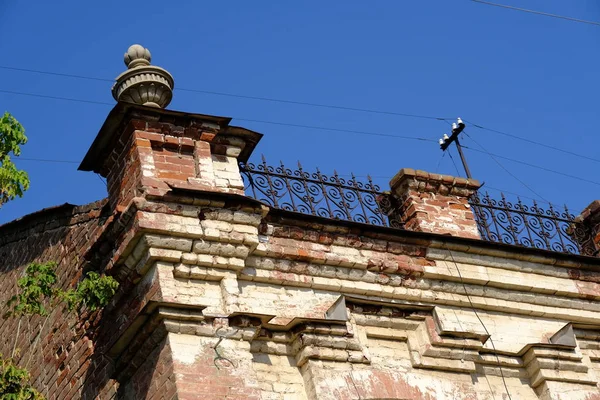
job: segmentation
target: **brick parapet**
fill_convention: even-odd
[[[120,212],[128,208],[133,198],[151,195],[158,196],[167,195],[173,188],[243,194],[244,186],[238,166],[238,161],[245,161],[262,135],[246,129],[229,126],[229,118],[181,113],[126,104],[119,104],[111,112],[79,169],[94,171],[106,177],[111,207]]]
[[[475,219],[468,200],[477,190],[480,186],[479,181],[445,175],[434,174],[419,170],[403,169],[390,180],[391,191],[396,207],[389,210],[395,219],[401,221],[406,229],[410,230],[443,234],[471,238],[480,238]]]
[[[587,206],[575,220],[575,224],[571,227],[572,231],[572,235],[581,247],[591,246],[595,251],[595,255],[600,255],[600,200],[595,200]],[[591,244],[587,242],[591,240]]]
[[[47,317],[35,316],[20,322],[16,318],[1,319],[0,324],[0,353],[9,357],[15,345],[19,350],[16,357],[19,365],[28,367],[33,377],[33,384],[48,398],[78,398],[86,388],[105,398],[109,398],[116,393],[115,383],[104,373],[105,364],[92,363],[94,345],[86,333],[86,326],[93,324],[98,315],[78,315],[66,312],[62,307],[52,307]],[[69,288],[77,282],[88,262],[83,255],[102,234],[109,222],[109,214],[105,199],[85,206],[65,205],[41,211],[0,227],[0,265],[2,288],[0,292],[0,303],[5,304],[8,298],[17,292],[16,281],[30,262],[57,261],[58,286],[63,289]],[[88,376],[91,372],[102,378],[93,383]]]

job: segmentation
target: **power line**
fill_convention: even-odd
[[[22,92],[0,89],[0,93],[6,93],[10,94],[26,96],[42,98],[57,100],[86,103],[92,104],[107,105],[111,106],[115,104],[112,104],[107,102],[103,102],[90,100],[76,99],[64,97],[44,95],[31,93]]]
[[[262,123],[276,125],[304,128],[309,129],[329,131],[360,134],[366,135],[387,137],[420,141],[435,142],[435,140],[426,138],[397,135],[376,132],[364,131],[350,130],[317,126],[309,125],[296,124],[280,122],[260,120],[253,119],[239,118],[233,118],[236,120],[250,122]]]
[[[25,158],[20,156],[15,158],[15,160],[32,161],[38,162],[59,163],[66,163],[79,164],[79,162],[77,161],[68,160],[48,159],[29,158]]]
[[[395,112],[341,106],[335,105],[314,103],[264,97],[244,95],[204,90],[184,88],[174,88],[176,90],[239,98],[263,101],[275,102],[325,108],[368,113],[392,115],[444,121],[451,125],[448,118]],[[595,158],[583,155],[539,142],[524,138],[516,135],[485,127],[466,120],[464,121],[477,128],[500,134],[509,137],[581,158],[600,163],[600,159]],[[114,82],[114,79],[87,76],[23,68],[0,65],[0,69],[62,77],[107,82]],[[79,101],[88,102],[94,104],[101,104],[112,105],[111,103],[71,99],[62,97],[46,96],[52,98],[69,101]],[[1,92],[17,94],[16,93],[5,90]],[[271,123],[264,121],[253,121],[256,122]],[[42,97],[41,94],[36,97]],[[387,136],[385,135],[376,135],[379,136]]]
[[[98,178],[103,184],[106,188],[108,191],[108,187],[107,183],[103,177],[98,173],[95,174]]]
[[[523,181],[511,172],[505,167],[496,159],[494,154],[490,153],[480,144],[472,138],[464,131],[462,132],[472,140],[480,147],[484,150],[480,151],[476,149],[470,149],[472,150],[485,153],[489,155],[504,171],[516,180],[522,185],[530,191],[536,196],[546,202],[550,202],[547,200],[528,185]],[[468,148],[468,147],[463,145],[463,147]],[[505,158],[504,156],[500,158]]]
[[[0,66],[0,69],[10,70],[22,72],[34,73],[47,75],[64,77],[80,79],[97,81],[110,82],[115,82],[115,80],[113,79],[102,78],[71,74],[54,72],[46,71],[31,69],[15,67],[7,66]]]
[[[508,396],[509,400],[511,400],[511,396],[504,376],[503,371],[497,351],[491,335],[488,330],[486,326],[480,317],[476,309],[473,304],[470,296],[468,292],[458,265],[455,260],[452,253],[444,242],[444,246],[448,252],[455,267],[458,273],[460,281],[463,287],[466,296],[472,310],[488,336],[493,350],[504,386],[506,392]],[[494,396],[493,391],[491,396]]]
[[[487,154],[491,156],[528,166],[534,168],[566,177],[593,184],[600,186],[600,182],[595,181],[587,179],[577,176],[568,174],[558,171],[544,167],[533,164],[523,161],[500,155],[491,153],[484,149],[480,150],[470,147],[464,146],[463,147],[471,150],[476,152],[483,153]],[[474,141],[474,139],[469,136],[470,139]],[[478,145],[483,148],[479,143]]]
[[[281,122],[261,120],[238,118],[234,118],[235,120],[268,124],[286,126],[317,130],[339,132],[349,133],[373,136],[387,137],[401,139],[423,141],[433,141],[432,139],[416,137],[397,135],[375,132],[351,130],[319,126],[296,124]],[[112,106],[112,103],[86,100],[54,96],[50,96],[31,93],[12,91],[0,89],[0,93],[6,93],[18,95],[43,98],[47,99],[86,103]]]
[[[445,120],[449,118],[446,118],[404,113],[394,112],[360,108],[341,106],[326,104],[306,102],[264,97],[243,95],[229,93],[183,88],[175,88],[175,90],[223,96],[248,99],[281,103],[307,106],[332,109],[368,113],[374,114],[391,115],[424,119],[437,120]]]
[[[244,121],[286,126],[317,130],[349,133],[373,136],[387,137],[406,140],[427,141],[434,141],[427,138],[414,137],[375,132],[351,130],[319,126],[296,124],[281,122],[240,118],[234,118],[238,120]],[[534,191],[526,184],[501,165],[494,157],[496,157],[519,163],[563,176],[593,184],[600,185],[600,183],[560,172],[503,156],[490,153],[484,149],[483,152],[491,156],[503,169],[531,191],[537,196],[546,201],[545,199]],[[0,93],[4,93],[55,100],[86,103],[90,104],[107,105],[112,106],[112,103],[55,96],[51,96],[38,94],[6,90],[0,89]],[[477,152],[482,152],[480,150],[465,146],[464,147]],[[476,142],[479,146],[483,148],[481,145]],[[476,141],[469,136],[474,142]],[[459,175],[457,168],[457,174]]]
[[[542,199],[532,197],[524,195],[514,192],[490,186],[486,184],[485,187],[486,191],[488,189],[496,191],[501,193],[514,195],[520,198],[524,198],[532,200],[541,201],[548,204],[554,205],[554,203],[548,202]]]
[[[454,166],[457,176],[460,176],[460,172],[459,171],[456,163],[449,149],[448,153],[452,162],[452,163]]]
[[[494,3],[486,1],[480,0],[471,0],[474,2],[492,6],[524,12],[545,16],[555,18],[566,20],[574,22],[583,23],[593,25],[600,26],[600,22],[579,19],[571,17],[555,14],[548,13],[539,11],[521,8],[502,4]]]
[[[600,159],[595,158],[580,154],[567,150],[529,139],[521,137],[520,136],[505,132],[485,127],[466,120],[464,121],[479,129],[485,130],[503,135],[518,140],[533,144],[567,154],[585,159],[599,163],[600,163]]]
[[[446,153],[447,152],[442,152],[442,154],[436,166],[435,173],[438,173],[439,169],[439,168],[444,157]]]
[[[385,115],[390,115],[415,118],[435,120],[447,120],[448,118],[437,117],[431,116],[387,111],[335,105],[307,102],[266,97],[245,95],[214,91],[177,87],[173,90],[222,96],[255,100],[315,107],[341,110],[367,113]],[[71,74],[54,72],[14,67],[0,65],[0,69],[11,70],[22,72],[34,73],[47,75],[107,82],[114,82],[113,79],[102,78]]]

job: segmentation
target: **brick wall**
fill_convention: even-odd
[[[151,195],[162,196],[173,187],[228,193],[243,194],[243,185],[238,166],[238,158],[241,154],[248,155],[262,135],[242,128],[228,126],[228,118],[186,114],[119,103],[110,114],[102,128],[96,140],[81,164],[80,169],[99,173],[107,178],[111,208],[121,212],[128,208],[134,197]]]
[[[109,201],[82,207],[65,206],[43,211],[0,228],[0,262],[4,300],[14,293],[16,277],[31,260],[58,260],[62,288],[74,285],[85,267],[105,271],[120,280],[120,289],[103,312],[77,316],[56,308],[48,319],[22,320],[19,364],[31,366],[35,385],[51,398],[324,400],[331,399],[480,399],[509,398],[516,399],[599,400],[600,360],[600,260],[479,241],[467,200],[478,183],[405,169],[391,183],[408,231],[305,216],[272,208],[243,196],[237,161],[245,161],[259,136],[241,128],[229,128],[227,119],[118,104],[81,167],[109,177]],[[11,351],[18,321],[6,319],[0,326],[0,349],[5,354]]]
[[[153,229],[140,249],[131,253],[128,265],[149,266],[148,273],[155,274],[162,297],[156,301],[186,308],[164,314],[166,329],[179,350],[173,349],[176,376],[182,377],[185,390],[177,392],[180,398],[195,398],[192,392],[205,393],[210,385],[225,399],[241,395],[232,389],[245,386],[247,395],[270,399],[409,398],[491,398],[505,394],[505,382],[513,398],[536,399],[546,388],[551,398],[579,392],[581,400],[597,391],[596,362],[579,354],[576,346],[554,346],[550,340],[569,323],[587,325],[584,335],[596,338],[598,283],[597,266],[580,264],[561,258],[492,249],[470,242],[470,247],[443,241],[441,237],[405,234],[326,221],[305,221],[280,211],[265,214],[263,208],[204,201],[205,206],[184,204],[171,208],[168,217],[158,217],[156,204],[146,203],[139,214],[141,226]],[[232,361],[214,364],[219,333],[229,337],[220,343],[223,355]],[[346,316],[343,320],[327,317],[342,297]],[[498,368],[490,336],[499,354],[502,370]],[[579,267],[583,269],[576,280],[572,279]],[[152,254],[152,261],[145,260],[142,254]],[[558,375],[552,372],[557,365],[562,369]]]
[[[480,237],[475,219],[469,203],[468,199],[480,186],[479,181],[445,175],[433,174],[424,171],[408,169],[403,169],[390,180],[390,186],[397,203],[396,218],[404,223],[405,228],[409,230],[442,234],[479,239]]]
[[[119,390],[119,397],[125,399],[146,399],[151,400],[172,399],[177,398],[177,390],[173,366],[173,355],[166,336],[143,361],[136,371]]]
[[[80,279],[84,267],[89,265],[84,255],[100,236],[107,222],[108,212],[105,200],[77,208],[68,204],[39,212],[0,227],[0,270],[2,274],[0,294],[0,303],[4,304],[17,290],[16,281],[24,272],[24,268],[31,262],[57,261],[58,285],[63,289],[71,287]],[[88,379],[95,346],[87,335],[85,327],[94,321],[90,319],[80,318],[74,313],[68,313],[61,307],[52,307],[48,317],[35,316],[18,320],[14,318],[0,320],[0,353],[9,357],[16,343],[18,364],[27,367],[32,373],[34,385],[49,398],[76,398],[89,383]],[[114,385],[108,380],[93,389],[107,399],[115,390]]]

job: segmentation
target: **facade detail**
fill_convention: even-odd
[[[124,61],[128,69],[117,77],[112,89],[112,94],[116,101],[120,101],[153,107],[164,108],[171,102],[174,85],[173,77],[165,70],[159,67],[150,65],[151,59],[151,55],[149,50],[140,45],[136,44],[129,47],[124,56]]]
[[[230,118],[165,110],[173,85],[171,75],[156,72],[165,94],[147,103],[130,94],[152,85],[143,74],[139,85],[128,86],[137,72],[151,67],[148,50],[132,45],[125,58],[130,70],[120,76],[113,92],[118,99],[79,168],[101,174],[108,182],[108,198],[85,206],[64,205],[39,211],[0,227],[1,302],[16,292],[16,280],[32,261],[57,261],[61,287],[70,287],[89,269],[109,274],[120,282],[119,291],[104,310],[76,316],[56,307],[48,317],[0,321],[0,353],[9,354],[15,343],[13,333],[20,329],[18,364],[29,367],[34,385],[49,399],[156,399],[337,400],[343,399],[562,400],[600,400],[600,313],[599,202],[594,202],[577,218],[566,218],[590,234],[573,239],[573,246],[595,246],[596,254],[488,240],[481,228],[481,202],[472,200],[481,185],[476,181],[403,168],[383,191],[372,183],[304,171],[247,162],[263,135],[231,124]],[[567,225],[557,237],[571,238]]]

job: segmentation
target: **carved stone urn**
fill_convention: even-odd
[[[174,80],[170,73],[164,69],[156,66],[150,65],[151,59],[151,55],[149,50],[140,45],[136,44],[129,47],[124,56],[124,61],[128,69],[117,77],[115,83],[112,88],[112,96],[118,101],[133,103],[153,107],[164,108],[172,101],[172,93],[174,86]]]

